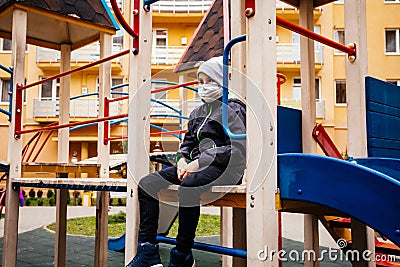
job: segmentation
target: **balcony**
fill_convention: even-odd
[[[70,101],[70,118],[94,118],[98,117],[98,99],[76,99]],[[34,118],[54,118],[59,116],[59,100],[43,99],[34,99],[34,111],[33,109]],[[110,116],[121,114],[122,108],[122,103],[118,102],[111,102],[110,105]]]
[[[276,8],[277,10],[281,10],[282,12],[286,10],[297,10],[297,8],[290,5],[281,1],[277,0],[276,1]],[[322,11],[322,7],[318,7],[314,10],[320,11],[321,12]]]
[[[325,117],[325,100],[319,99],[317,100],[316,101],[316,118],[320,119],[324,119]],[[301,111],[301,99],[281,99],[281,105],[283,106],[290,107],[296,109],[300,109]]]
[[[152,59],[151,61],[152,65],[176,65],[179,61],[187,47],[183,46],[156,46],[152,48]]]
[[[92,62],[100,59],[100,43],[89,45],[74,51],[72,51],[71,56],[71,62],[74,62],[75,64],[82,63]],[[37,47],[37,52],[36,59],[37,63],[47,63],[51,64],[60,62],[60,52],[56,50],[49,49],[47,48]],[[115,54],[122,51],[122,46],[118,45],[114,45],[112,51],[113,54]],[[110,62],[122,64],[123,57],[118,58],[114,59]]]
[[[151,109],[150,107],[151,114],[173,114],[177,115],[177,113],[170,109],[157,103],[153,102],[151,102]],[[189,112],[193,110],[204,103],[200,100],[188,100],[187,103]],[[180,110],[179,104],[180,106],[180,104],[179,100],[164,100],[160,99],[159,101],[161,101],[166,104],[178,110]]]
[[[299,64],[300,62],[300,44],[298,43],[277,43],[277,63],[280,64]],[[323,46],[319,45],[315,45],[315,63],[323,65]]]
[[[152,3],[153,11],[153,12],[157,12],[160,13],[164,12],[173,13],[203,13],[207,12],[207,11],[213,2],[214,1],[206,0],[174,0],[170,1],[159,1],[153,4]]]

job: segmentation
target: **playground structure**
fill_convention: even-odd
[[[264,261],[257,258],[258,251],[266,246],[271,250],[278,250],[278,210],[305,213],[305,249],[318,251],[318,227],[317,220],[319,215],[351,215],[352,249],[374,251],[374,233],[363,224],[368,224],[399,245],[400,226],[398,221],[371,212],[368,204],[363,203],[362,195],[377,199],[390,212],[399,210],[398,202],[389,200],[399,192],[398,172],[393,171],[394,163],[378,170],[376,166],[383,161],[365,163],[372,168],[366,168],[342,161],[310,155],[292,154],[275,156],[279,153],[298,152],[316,154],[316,146],[310,136],[315,123],[315,103],[312,89],[314,81],[313,43],[304,37],[301,41],[302,53],[302,114],[290,115],[284,120],[280,120],[276,91],[275,26],[280,25],[332,46],[332,42],[304,30],[313,27],[312,8],[333,1],[287,1],[300,8],[300,23],[304,28],[295,27],[277,18],[275,14],[275,1],[249,0],[232,7],[232,19],[248,25],[248,32],[232,32],[234,42],[246,40],[246,62],[237,61],[235,52],[231,54],[232,68],[244,71],[243,62],[246,66],[245,73],[260,91],[262,98],[252,92],[253,87],[244,88],[241,95],[246,96],[247,104],[257,116],[248,116],[247,134],[248,150],[247,184],[233,187],[215,187],[211,193],[224,195],[219,201],[219,205],[233,207],[238,219],[259,227],[235,228],[241,224],[235,223],[233,232],[246,237],[247,244],[239,241],[238,235],[234,235],[234,246],[248,252],[238,254],[247,259],[247,266],[277,266],[278,258]],[[3,266],[15,266],[17,246],[18,194],[13,187],[30,186],[59,188],[57,200],[57,225],[55,251],[55,266],[65,266],[65,254],[66,188],[86,188],[98,192],[95,266],[107,266],[107,196],[106,191],[127,191],[127,224],[125,258],[127,263],[133,257],[137,238],[137,180],[148,172],[148,161],[149,133],[148,119],[150,108],[150,63],[151,47],[147,44],[151,37],[151,4],[156,1],[135,0],[133,8],[135,16],[133,29],[116,13],[120,22],[132,36],[132,50],[123,51],[130,56],[129,98],[131,107],[128,114],[107,116],[107,105],[110,94],[110,66],[108,60],[117,56],[110,56],[110,38],[113,30],[100,32],[101,48],[101,60],[92,64],[101,64],[99,98],[104,100],[100,105],[99,119],[69,124],[68,112],[69,90],[69,57],[71,45],[63,43],[56,47],[62,51],[62,74],[50,78],[61,77],[60,125],[47,126],[45,130],[59,130],[59,151],[57,163],[21,165],[22,153],[21,135],[32,131],[22,130],[22,91],[39,83],[23,86],[24,48],[27,40],[37,45],[32,36],[26,37],[29,11],[16,4],[10,9],[12,14],[13,63],[14,87],[12,119],[10,125],[10,135],[9,148],[9,169],[5,233],[3,256]],[[350,55],[347,64],[347,82],[350,89],[348,99],[349,142],[348,153],[355,158],[365,158],[367,154],[367,133],[364,86],[367,72],[365,24],[365,0],[354,0],[345,2],[346,39],[356,44],[349,47],[333,45]],[[107,120],[129,118],[129,134],[128,176],[127,180],[109,179],[109,128]],[[68,163],[68,128],[89,123],[98,123],[98,164],[75,165]],[[362,178],[368,179],[373,185],[366,186],[359,197],[346,198],[339,204],[331,202],[338,197],[322,190],[335,188],[337,193],[351,195],[354,188],[348,187],[344,193],[339,185],[346,183],[344,172],[355,178],[354,185],[358,186],[364,183]],[[279,131],[279,124],[294,116],[300,124],[298,138],[281,134],[291,134],[295,132]],[[30,178],[21,178],[21,172],[26,173],[37,170],[55,172],[59,178],[38,181]],[[69,172],[88,174],[99,179],[67,179]],[[326,169],[337,170],[335,175],[320,176]],[[381,194],[372,195],[375,186],[388,197],[384,199]],[[224,102],[227,98],[228,80],[225,74]],[[290,139],[298,142],[302,139],[302,145],[283,142]],[[306,266],[318,266],[314,261],[305,261]],[[245,138],[245,136],[236,136],[227,129],[227,133],[234,138]],[[375,264],[367,261],[356,263],[365,266]],[[227,64],[229,49],[223,58]],[[280,150],[278,140],[286,145]],[[318,187],[319,183],[331,185]],[[232,255],[234,250],[225,250]],[[310,165],[319,167],[313,170]],[[182,134],[180,130],[173,134]]]

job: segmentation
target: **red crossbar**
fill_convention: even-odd
[[[128,139],[128,136],[120,136],[116,137],[111,137],[105,138],[105,141],[109,141],[118,140]]]
[[[123,100],[129,99],[129,96],[125,96],[123,97],[108,99],[108,98],[104,100],[108,103],[115,102]]]
[[[356,56],[356,47],[349,47],[339,43],[331,40],[321,35],[314,33],[314,32],[297,25],[283,19],[279,17],[276,17],[276,23],[280,26],[295,32],[301,35],[309,38],[331,47],[348,54],[348,56]]]
[[[155,93],[159,92],[166,91],[179,88],[181,87],[193,85],[198,84],[198,81],[193,81],[189,82],[181,84],[174,85],[158,89],[152,90],[151,89],[151,93]]]
[[[98,122],[100,122],[114,119],[118,119],[128,117],[128,114],[120,114],[118,115],[117,115],[101,118],[90,120],[79,122],[65,124],[61,125],[51,126],[46,127],[37,129],[24,130],[22,131],[16,132],[16,135],[18,135],[35,132],[42,131],[56,130],[57,129],[72,127],[82,125]]]
[[[318,143],[325,154],[326,155],[334,158],[343,159],[343,158],[339,151],[321,124],[317,124],[314,128],[312,134],[313,137],[317,143]]]
[[[95,66],[121,56],[128,54],[131,51],[128,49],[118,53],[104,58],[85,65],[77,68],[75,68],[47,78],[24,86],[17,87],[17,90],[24,90],[44,83],[73,73]]]

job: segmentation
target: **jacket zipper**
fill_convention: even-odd
[[[210,109],[208,114],[205,119],[202,123],[197,131],[197,134],[196,135],[199,142],[201,141],[200,138],[199,134],[200,132],[200,131],[206,122],[207,120],[210,116],[212,112],[212,105],[210,105]]]

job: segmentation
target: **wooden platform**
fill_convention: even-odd
[[[13,185],[18,186],[34,187],[43,188],[66,189],[84,190],[97,191],[107,191],[122,192],[126,192],[127,183],[127,179],[101,178],[42,178],[14,178],[12,181]]]
[[[22,173],[33,172],[38,172],[61,173],[73,173],[78,174],[83,173],[94,174],[94,176],[97,176],[100,165],[96,163],[86,164],[81,164],[59,163],[41,163],[33,162],[35,163],[28,162],[30,163],[22,163]]]

